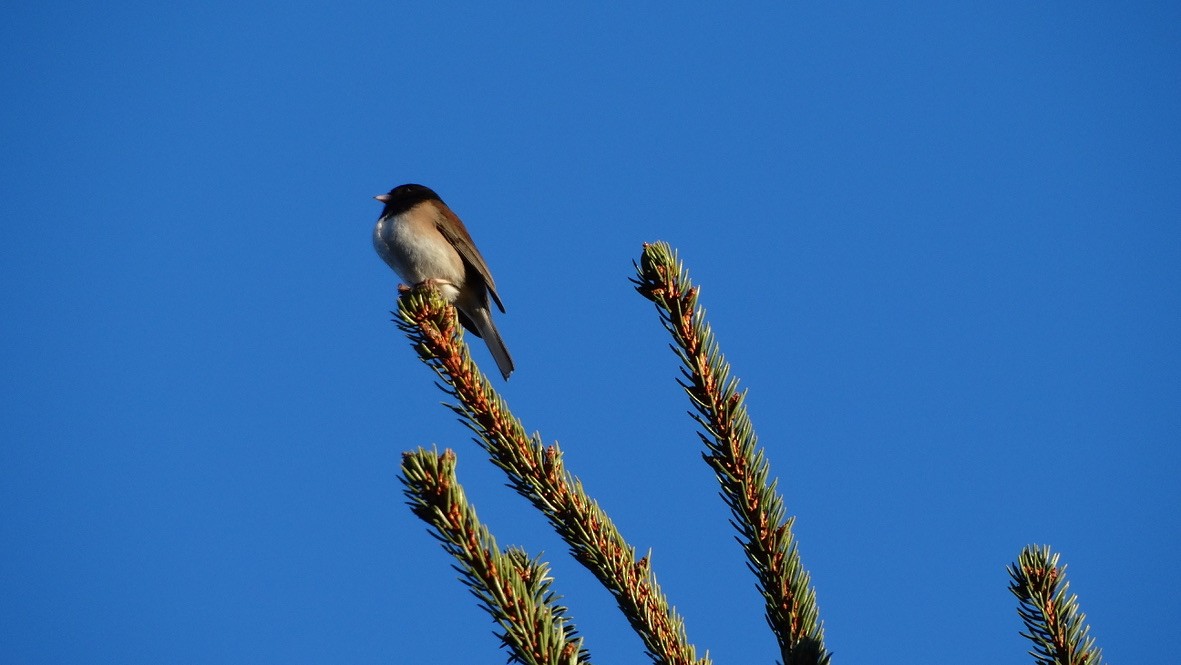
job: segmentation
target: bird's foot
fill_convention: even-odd
[[[440,290],[445,286],[454,287],[454,284],[448,280],[436,278],[429,278],[417,284],[416,288],[427,286],[433,287]]]

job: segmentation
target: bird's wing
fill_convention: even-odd
[[[461,220],[447,206],[438,206],[438,212],[452,223],[445,224],[441,218],[437,224],[440,232],[455,248],[466,263],[473,267],[483,279],[493,299],[501,312],[506,311],[496,289],[494,281],[486,264]]]

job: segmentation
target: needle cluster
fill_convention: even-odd
[[[455,475],[456,457],[450,449],[441,454],[420,448],[403,454],[402,473],[406,496],[414,514],[431,526],[433,534],[456,560],[464,582],[499,626],[498,636],[512,655],[509,661],[532,665],[573,665],[590,663],[590,658],[557,595],[551,589],[552,581],[547,565],[518,548],[500,549],[486,527],[478,519]]]
[[[1059,566],[1059,553],[1051,553],[1050,546],[1029,546],[1024,548],[1016,562],[1007,567],[1011,578],[1010,589],[1019,601],[1018,612],[1028,631],[1020,634],[1033,642],[1034,647],[1029,653],[1034,656],[1037,665],[1101,665],[1101,651],[1095,647],[1095,640],[1089,636],[1089,627],[1085,623],[1085,615],[1079,611],[1076,594],[1068,594],[1069,584],[1065,576],[1066,565]]]
[[[765,618],[778,640],[784,665],[824,665],[831,658],[823,643],[823,627],[818,618],[816,599],[807,571],[803,568],[792,530],[794,518],[789,516],[775,481],[770,481],[770,465],[760,447],[745,404],[745,392],[741,392],[699,303],[699,288],[694,286],[675,252],[666,243],[646,244],[634,281],[638,292],[655,304],[663,324],[673,337],[672,348],[683,364],[680,384],[690,398],[692,417],[702,429],[698,434],[706,449],[703,457],[715,473],[741,543],[765,601]]]

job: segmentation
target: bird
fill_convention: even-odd
[[[438,288],[445,299],[456,307],[461,325],[484,340],[503,378],[507,380],[514,369],[514,363],[491,317],[489,295],[503,314],[505,309],[487,265],[462,221],[432,189],[418,184],[402,184],[374,198],[385,205],[373,231],[373,243],[378,254],[400,277],[411,285],[430,284]]]

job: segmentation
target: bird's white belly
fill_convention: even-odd
[[[375,230],[374,241],[379,253],[397,274],[411,286],[418,284],[429,279],[450,283],[454,288],[448,288],[446,284],[439,284],[445,298],[453,301],[459,287],[463,286],[465,273],[463,261],[452,245],[433,227],[425,228],[421,225],[407,224],[403,215],[391,219],[382,220]]]

